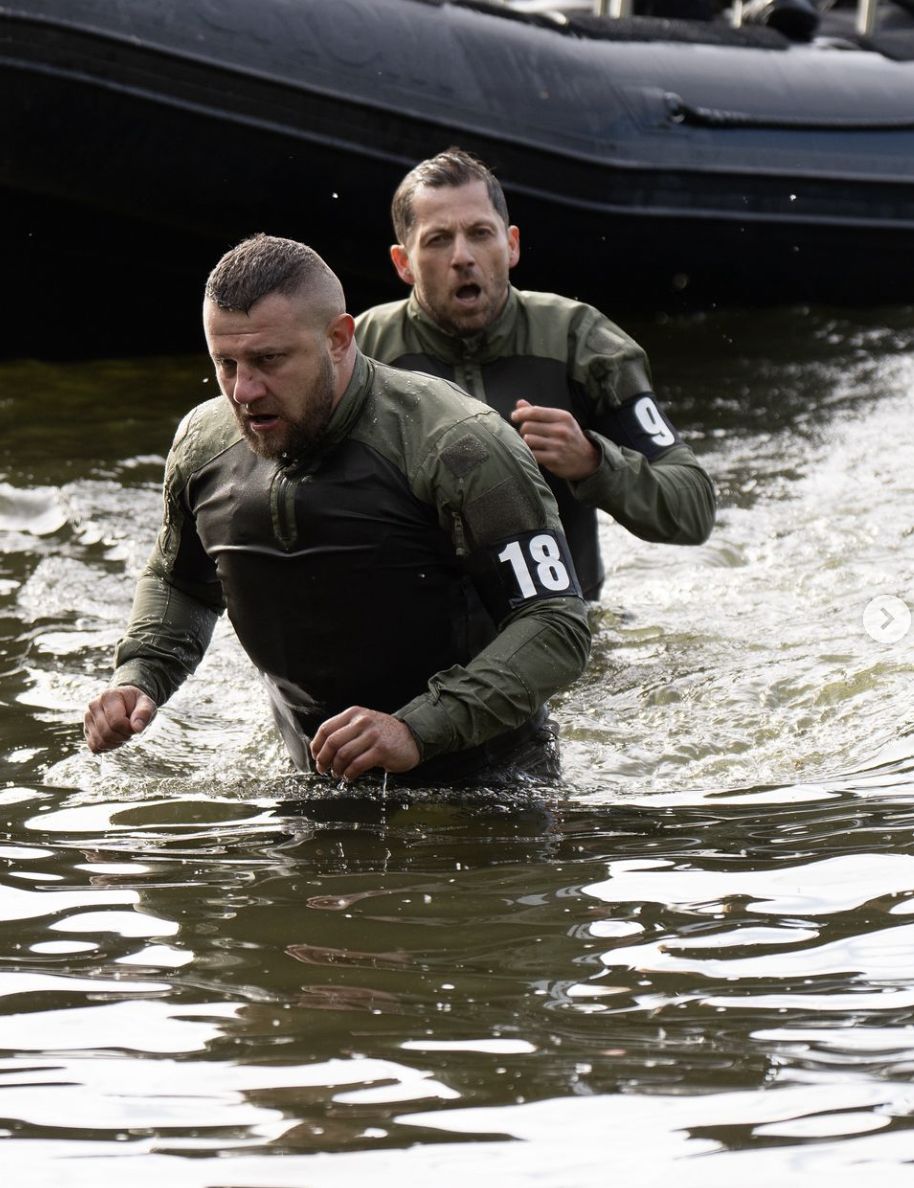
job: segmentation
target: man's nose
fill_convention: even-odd
[[[250,403],[262,397],[265,393],[265,386],[256,369],[240,367],[237,370],[231,395],[234,402],[239,405]]]
[[[464,234],[457,234],[454,239],[453,243],[452,258],[452,264],[457,267],[465,266],[474,263],[475,259],[469,239]]]

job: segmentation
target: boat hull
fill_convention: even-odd
[[[120,345],[135,322],[158,325],[162,350],[196,340],[200,290],[208,268],[228,245],[257,230],[304,239],[324,255],[344,280],[353,310],[402,293],[387,260],[389,198],[406,167],[454,142],[496,166],[523,238],[519,285],[574,293],[615,312],[777,302],[892,303],[914,301],[914,122],[914,66],[846,52],[836,75],[824,53],[588,43],[470,10],[401,0],[262,0],[258,7],[230,0],[199,0],[185,8],[173,0],[21,0],[1,7],[0,196],[7,260],[30,311],[5,351],[32,353],[52,318],[62,352]],[[803,65],[820,70],[805,108],[798,109]],[[86,305],[98,306],[94,331],[76,325]]]

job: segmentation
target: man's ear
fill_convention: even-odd
[[[326,332],[329,352],[334,362],[338,362],[347,352],[352,342],[354,334],[354,319],[349,313],[340,313],[329,324]]]
[[[516,225],[511,225],[507,228],[509,247],[509,269],[514,267],[518,262],[520,258],[520,234],[519,229]]]
[[[390,257],[396,270],[398,275],[403,282],[411,286],[415,284],[415,279],[410,264],[408,254],[406,248],[399,244],[395,244],[390,247]]]

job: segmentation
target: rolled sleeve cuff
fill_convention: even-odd
[[[608,439],[593,431],[586,431],[586,436],[600,450],[601,460],[596,470],[585,478],[578,481],[569,481],[569,488],[576,499],[583,503],[591,505],[596,504],[605,489],[608,473],[625,470],[627,466],[625,458],[620,448]]]
[[[421,761],[425,762],[442,754],[450,752],[458,748],[454,726],[447,712],[440,703],[433,702],[427,695],[423,695],[397,711],[393,716],[405,723],[413,734],[420,752]]]
[[[159,707],[168,699],[168,694],[163,685],[151,676],[149,668],[139,660],[127,661],[116,669],[111,680],[111,687],[132,686],[139,688],[153,700]]]

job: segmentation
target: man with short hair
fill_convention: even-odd
[[[581,675],[590,646],[586,615],[554,502],[526,448],[495,413],[439,378],[413,376],[369,360],[358,350],[339,281],[319,256],[303,244],[259,234],[227,252],[208,278],[204,307],[205,335],[222,395],[193,409],[180,424],[166,465],[164,521],[138,588],[127,632],[117,647],[113,684],[89,704],[84,723],[88,747],[97,753],[119,746],[144,729],[156,711],[201,660],[219,613],[226,608],[240,641],[265,680],[277,725],[297,766],[351,779],[377,768],[427,782],[484,779],[508,768],[555,775],[554,741],[542,707],[548,697]]]
[[[696,545],[707,539],[714,523],[715,501],[711,480],[662,410],[652,391],[648,361],[639,345],[592,306],[553,294],[517,291],[509,283],[509,272],[520,259],[519,229],[510,224],[505,197],[499,182],[484,164],[460,149],[452,148],[417,165],[400,183],[391,205],[396,240],[390,251],[397,274],[413,289],[409,299],[367,309],[356,320],[356,337],[365,354],[391,364],[452,379],[515,425],[536,457],[554,494],[586,599],[597,599],[604,576],[595,511],[598,507],[643,540]]]

